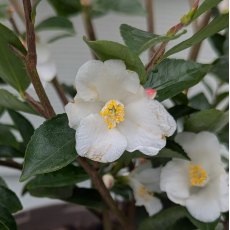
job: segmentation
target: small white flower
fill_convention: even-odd
[[[229,12],[229,0],[223,0],[218,4],[218,8],[221,14],[224,14]]]
[[[186,207],[193,217],[203,222],[211,222],[218,218],[221,212],[225,212],[229,209],[228,204],[228,177],[221,162],[220,153],[220,145],[215,135],[208,132],[202,132],[198,134],[188,132],[184,132],[177,135],[175,139],[183,148],[191,159],[191,161],[179,159],[174,159],[167,164],[162,170],[160,183],[162,191],[166,192],[170,200],[176,203]]]
[[[160,200],[156,197],[155,197],[153,192],[160,192],[159,182],[160,180],[160,174],[161,168],[151,168],[151,163],[146,163],[146,164],[138,166],[131,174],[129,177],[129,184],[133,190],[133,191],[137,206],[144,206],[146,210],[150,216],[154,215],[162,209],[162,205]]]
[[[111,189],[113,187],[114,183],[114,177],[110,174],[106,174],[102,176],[102,179],[104,183],[106,188],[109,189]]]
[[[69,127],[76,129],[76,149],[78,154],[96,161],[103,162],[111,162],[117,160],[125,150],[131,152],[138,150],[148,155],[155,155],[164,147],[166,142],[165,137],[173,134],[176,128],[176,125],[174,120],[160,103],[154,100],[149,99],[139,81],[137,73],[126,69],[124,62],[120,60],[110,60],[103,62],[96,60],[92,60],[84,64],[79,70],[76,77],[76,84],[77,94],[73,103],[68,103],[65,108],[69,121]]]

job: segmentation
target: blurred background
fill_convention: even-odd
[[[61,39],[49,45],[53,58],[57,66],[58,73],[58,77],[60,81],[68,84],[73,85],[78,68],[85,62],[92,58],[91,54],[87,46],[81,38],[86,34],[83,24],[82,15],[70,17],[76,31],[76,36]],[[127,15],[119,13],[110,12],[104,16],[93,19],[97,39],[110,40],[123,43],[119,30],[120,25],[124,23],[143,30],[147,30],[147,27],[145,15]],[[181,16],[182,16],[190,9],[189,0],[154,0],[154,28],[156,34],[164,34],[172,26],[178,23]],[[9,186],[21,199],[24,209],[28,209],[39,206],[46,205],[52,203],[59,203],[60,201],[45,199],[38,199],[31,197],[28,195],[21,197],[21,192],[23,184],[18,182],[20,174],[15,170],[0,167],[0,175],[7,181]],[[37,11],[36,22],[40,22],[44,19],[55,15],[55,12],[46,0],[42,0],[38,6]],[[198,58],[198,62],[205,63],[210,63],[217,57],[207,40],[203,44]],[[64,111],[61,103],[54,89],[48,83],[46,90],[51,101],[55,109],[56,113],[63,113]],[[186,27],[187,33],[183,35],[178,40],[169,42],[169,47],[174,45],[180,41],[184,40],[192,34],[192,26]],[[26,115],[35,127],[38,127],[44,120],[36,116],[30,116]],[[52,31],[39,32],[39,36],[42,42],[46,42],[54,32]],[[193,95],[198,92],[204,90],[202,84],[189,91],[189,96]],[[186,50],[176,55],[176,58],[187,58],[188,54],[188,50]],[[214,90],[217,87],[216,82],[207,75],[206,80],[210,82]],[[148,55],[145,53],[140,57],[144,63],[147,63]],[[20,19],[15,16],[18,25],[22,32],[24,28],[21,23]],[[10,122],[10,119],[6,115],[1,118],[1,122]],[[4,24],[10,27],[10,24],[6,21],[0,21]],[[35,95],[32,89],[29,94]],[[8,2],[5,0],[1,0],[1,2]],[[144,0],[142,1],[143,6],[144,8]]]

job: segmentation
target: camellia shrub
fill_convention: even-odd
[[[190,1],[191,8],[182,16],[178,16],[178,23],[160,35],[153,32],[153,0],[145,0],[145,4],[136,0],[70,0],[46,0],[57,14],[42,21],[36,21],[36,8],[41,1],[24,0],[20,1],[10,0],[8,4],[0,3],[0,16],[5,23],[0,23],[0,118],[7,113],[13,125],[0,121],[0,166],[5,166],[21,170],[20,182],[25,182],[23,194],[28,193],[36,197],[47,197],[84,206],[100,218],[104,229],[146,230],[193,229],[228,229],[228,99],[229,91],[225,89],[228,84],[228,6],[221,0],[198,0]],[[70,16],[82,13],[86,32],[84,41],[92,53],[92,58],[76,70],[76,77],[71,85],[62,84],[58,79],[56,66],[50,54],[48,45],[41,42],[41,31],[57,29],[63,33],[51,37],[47,44],[76,34]],[[120,25],[120,32],[125,44],[105,40],[97,40],[94,32],[93,21],[94,17],[101,17],[110,11],[120,13],[147,16],[148,32],[126,24]],[[13,214],[23,209],[19,199],[0,176],[0,230],[13,230],[17,229]],[[209,63],[200,63],[196,62],[203,40],[207,40],[216,53],[216,59]],[[63,104],[63,114],[56,114],[46,91],[46,84],[52,84]],[[36,130],[28,119],[28,114],[39,116],[45,120]],[[189,48],[189,56],[182,59],[176,59],[171,56]],[[203,84],[203,91],[191,96],[190,88],[198,84]],[[194,30],[191,36],[183,40],[186,28],[192,25]],[[140,56],[144,51],[150,55],[148,61],[144,64]],[[206,80],[206,74],[215,81],[216,89]],[[25,30],[18,27],[18,20],[22,20]],[[84,187],[84,181],[90,181],[90,187]],[[176,45],[170,46],[172,39]]]

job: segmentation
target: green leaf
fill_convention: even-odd
[[[29,86],[30,82],[25,66],[23,62],[14,52],[12,48],[13,47],[22,52],[25,56],[26,52],[26,51],[24,47],[21,43],[17,36],[10,30],[6,27],[4,25],[0,24],[0,51],[1,55],[0,64],[0,78],[3,78],[2,79],[21,93],[25,91],[28,86]]]
[[[53,37],[48,40],[47,42],[50,43],[56,42],[57,40],[68,37],[73,36],[72,34],[68,33],[62,33],[64,34],[60,34]]]
[[[211,110],[206,110],[191,114],[189,118],[186,119],[184,125],[184,129],[187,131],[196,132],[205,131],[209,131],[217,133],[221,131],[228,123],[228,112],[225,112],[214,109],[209,109]]]
[[[154,157],[159,158],[176,158],[183,159],[187,160],[189,158],[183,154],[182,154],[178,152],[167,148],[164,148]]]
[[[45,122],[37,129],[35,131],[27,147],[25,156],[25,160],[22,173],[20,180],[23,181],[34,175],[46,173],[55,171],[60,169],[64,167],[70,163],[76,158],[75,141],[75,132],[73,129],[69,128],[68,121],[66,114],[61,114]]]
[[[85,206],[91,208],[101,209],[105,208],[105,206],[99,194],[96,189],[80,188],[71,186],[65,187],[67,186],[63,187],[51,188],[40,188],[28,190],[30,194],[36,197],[46,197],[54,199],[58,199],[76,204],[84,205]]]
[[[173,36],[161,35],[161,36],[144,31],[128,25],[123,23],[120,27],[120,32],[126,45],[135,53],[140,54],[147,49],[155,46],[161,42],[165,42],[176,39],[186,32],[187,31],[182,31],[182,32],[178,34]]]
[[[222,35],[222,34],[217,33],[213,35],[212,35],[209,40],[212,45],[215,49],[219,55],[223,55],[225,52],[224,47],[224,43],[226,39],[226,35]]]
[[[110,59],[120,59],[124,61],[126,65],[127,69],[129,69],[135,71],[138,75],[142,84],[146,81],[146,73],[144,65],[136,54],[129,50],[129,48],[121,44],[111,41],[100,40],[96,41],[88,41],[85,37],[84,40],[87,44],[94,52],[98,57],[100,59],[103,61]]]
[[[80,13],[82,9],[81,5],[80,0],[67,0],[69,1],[63,0],[47,0],[54,9],[59,16],[69,16],[74,15]]]
[[[210,109],[211,106],[208,101],[205,95],[203,94],[205,93],[200,93],[196,95],[190,99],[189,104],[192,107],[196,109],[201,110]]]
[[[9,211],[4,207],[0,205],[0,229],[3,230],[17,230],[16,222],[15,221],[13,217]]]
[[[76,96],[77,92],[73,85],[68,85],[64,83],[62,83],[62,86],[66,94],[67,94],[71,97],[74,98]]]
[[[92,14],[95,15],[102,15],[110,11],[132,15],[143,15],[145,14],[145,10],[143,9],[142,5],[139,0],[115,0],[117,1],[111,0],[96,0],[92,2]]]
[[[9,15],[7,12],[8,4],[3,3],[1,4],[0,5],[0,19],[6,19],[10,16]]]
[[[14,123],[14,124],[19,131],[23,139],[24,143],[25,147],[26,146],[34,132],[34,129],[31,123],[23,116],[19,113],[13,110],[8,110],[8,112],[10,116]]]
[[[0,186],[8,188],[6,187],[8,187],[6,183],[2,177],[0,177]]]
[[[57,17],[51,17],[46,19],[42,21],[37,25],[36,25],[35,29],[37,32],[47,30],[62,30],[68,32],[68,33],[73,35],[75,33],[74,28],[72,22],[68,19],[64,17],[60,17],[56,16]]]
[[[184,105],[177,105],[173,107],[169,109],[168,108],[168,112],[175,118],[173,119],[177,119],[183,117],[192,113],[197,112],[197,109],[195,109],[191,107]]]
[[[11,128],[6,125],[2,124],[0,124],[0,145],[5,145],[13,147],[17,149],[19,146],[19,145],[16,138],[15,137],[11,131]]]
[[[61,187],[75,184],[86,180],[90,178],[88,176],[87,174],[82,168],[71,165],[69,165],[57,171],[45,174],[39,175],[37,175],[33,180],[29,181],[26,187],[29,189],[34,189],[44,187]]]
[[[154,70],[150,74],[148,80],[145,85],[146,88],[153,88],[157,90],[157,97],[156,95],[157,100],[162,101],[168,98],[170,98],[178,94],[184,90],[193,86],[199,82],[206,74],[210,68],[210,65],[199,64],[191,61],[180,60],[174,59],[166,59],[157,65]]]
[[[6,90],[4,89],[0,89],[0,106],[5,108],[15,110],[24,112],[38,115],[37,114],[27,103],[22,101],[17,97]]]
[[[42,0],[35,0],[33,3],[31,14],[32,19],[33,23],[35,23],[36,15],[36,13],[37,7]]]
[[[197,10],[196,11],[193,17],[192,18],[193,21],[197,18],[202,14],[206,12],[219,4],[222,0],[204,0]]]
[[[162,59],[164,59],[173,54],[177,53],[194,45],[213,35],[218,32],[228,27],[228,22],[229,24],[228,17],[230,15],[226,14],[222,14],[224,15],[221,15],[212,20],[207,26],[200,30],[191,37],[188,39],[180,43],[169,50],[165,53]]]
[[[199,229],[202,230],[215,230],[215,226],[216,226],[218,222],[216,221],[209,223],[203,223],[193,218],[184,207],[179,206],[175,206],[170,208],[163,210],[155,215],[144,220],[140,225],[138,229],[139,230],[148,230],[152,229],[163,230],[169,230],[174,229],[176,228],[172,228],[177,225],[178,227],[178,222],[182,219],[186,217]]]
[[[217,77],[223,81],[228,83],[229,81],[229,59],[228,55],[224,55],[215,60],[213,64],[213,69],[212,67],[211,72],[215,74]]]
[[[0,158],[4,157],[5,158],[20,158],[24,157],[24,153],[23,153],[19,150],[17,149],[19,148],[14,148],[14,147],[1,144],[0,145]],[[12,145],[12,144],[13,143],[9,144]]]
[[[0,205],[4,206],[5,207],[12,213],[14,213],[22,209],[22,206],[20,201],[14,192],[7,188],[8,187],[2,186],[0,184],[0,195],[1,193],[0,200]]]

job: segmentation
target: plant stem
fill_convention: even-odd
[[[9,18],[9,21],[12,26],[12,27],[14,31],[17,35],[21,36],[21,32],[20,32],[16,23],[13,17],[13,16],[12,14]]]
[[[64,106],[68,103],[68,100],[62,87],[59,82],[57,77],[56,77],[51,81],[53,82],[51,82],[58,95]]]
[[[14,161],[5,160],[7,161],[0,160],[0,165],[3,166],[4,166],[15,169],[22,170],[23,166],[20,164]]]
[[[188,59],[191,60],[196,61],[197,57],[198,57],[199,53],[202,43],[202,41],[198,43],[193,46],[190,51]],[[197,32],[201,29],[205,27],[209,22],[211,17],[211,13],[210,11],[206,13],[202,19],[202,20],[198,26],[197,31],[195,32]]]
[[[145,0],[145,5],[147,13],[147,31],[151,33],[154,33],[154,18],[153,5],[153,1],[155,0]],[[154,47],[152,47],[149,52],[149,59],[151,58],[153,53],[154,53],[155,49],[154,51]]]
[[[116,216],[121,224],[125,230],[131,230],[131,229],[128,225],[127,221],[125,220],[124,215],[119,209],[116,203],[111,196],[109,191],[108,190],[105,186],[101,178],[98,174],[97,171],[92,168],[89,164],[85,158],[78,156],[77,160],[88,174],[92,180],[92,181],[100,194],[102,198],[108,206],[113,212]]]
[[[102,217],[103,225],[103,229],[106,230],[112,230],[111,223],[110,215],[109,214],[109,210],[107,209],[105,209],[102,214],[103,214]]]
[[[55,113],[53,109],[42,85],[36,69],[37,58],[36,53],[35,36],[34,27],[31,16],[31,4],[30,0],[23,0],[24,12],[25,12],[26,28],[26,32],[27,42],[28,52],[26,58],[26,65],[27,71],[31,79],[31,81],[33,85],[41,103],[45,111],[47,119],[48,118],[52,118],[55,114]]]

